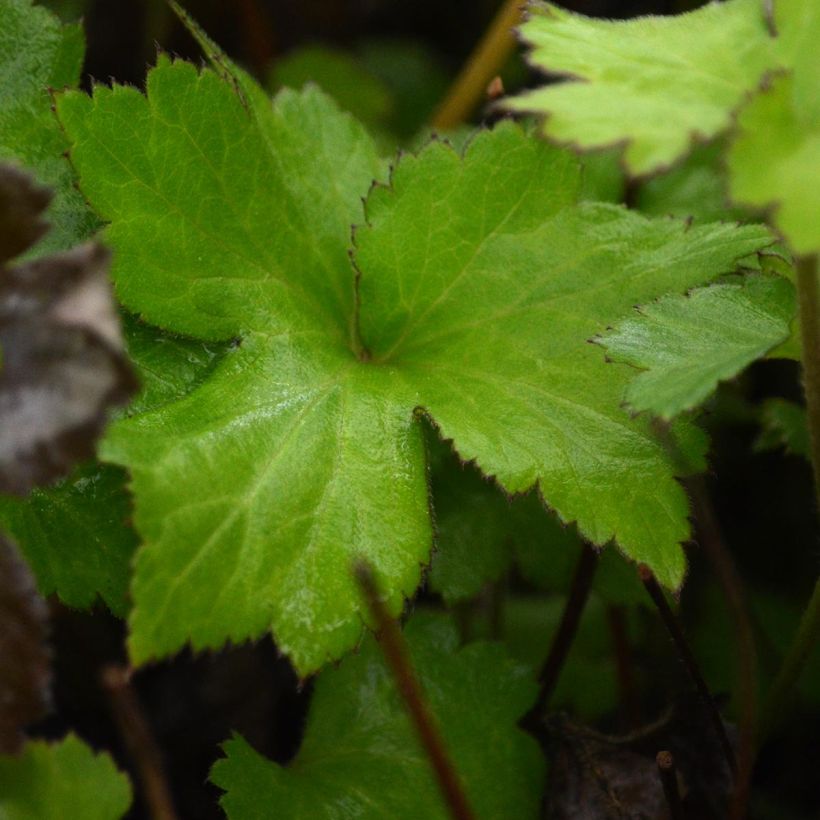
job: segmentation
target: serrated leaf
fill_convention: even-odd
[[[574,526],[564,526],[545,507],[536,491],[509,498],[472,465],[463,465],[443,444],[428,439],[428,448],[434,448],[431,471],[431,486],[436,529],[436,544],[427,581],[432,590],[440,593],[448,605],[476,596],[490,582],[498,580],[513,564],[526,580],[542,589],[565,592],[569,587],[583,544]],[[643,602],[646,594],[638,581],[635,567],[612,546],[602,550],[592,587],[604,600],[617,603]]]
[[[0,816],[5,820],[44,820],[49,817],[64,820],[120,820],[128,809],[131,802],[131,789],[127,777],[119,772],[108,755],[95,753],[74,735],[68,735],[64,740],[53,744],[42,741],[30,741],[19,758],[0,757]]]
[[[56,592],[62,601],[71,607],[86,608],[93,604],[99,594],[114,614],[125,615],[131,560],[139,539],[127,523],[131,512],[123,471],[113,466],[91,463],[82,466],[54,487],[34,489],[27,499],[0,497],[0,526],[15,538],[35,575],[40,593],[46,595]]]
[[[672,164],[690,149],[694,140],[706,140],[729,128],[732,113],[778,61],[759,0],[728,0],[675,16],[644,17],[619,22],[587,18],[548,3],[534,2],[529,5],[530,16],[519,31],[531,49],[530,62],[538,69],[568,80],[530,91],[504,102],[506,109],[545,115],[542,128],[545,136],[589,149],[620,143],[625,144],[624,161],[631,174],[644,175]]]
[[[683,566],[678,549],[659,547],[682,538],[680,489],[669,473],[668,457],[646,428],[613,410],[626,371],[612,374],[587,341],[609,317],[627,312],[643,293],[685,289],[687,280],[710,278],[722,267],[732,267],[744,242],[762,236],[760,229],[719,226],[688,229],[673,220],[649,221],[618,207],[584,203],[570,208],[576,192],[576,168],[565,153],[538,146],[511,126],[503,126],[473,141],[463,161],[446,146],[436,145],[397,166],[389,189],[375,188],[367,203],[368,226],[356,232],[362,336],[374,362],[394,368],[413,392],[415,406],[423,407],[463,459],[473,461],[510,493],[528,490],[537,480],[548,505],[565,521],[577,520],[581,534],[597,545],[615,538],[629,556],[652,563],[671,586],[679,582]]]
[[[316,683],[303,745],[292,764],[285,769],[263,758],[238,736],[225,744],[226,758],[215,763],[210,779],[228,793],[220,801],[230,819],[267,818],[272,810],[292,820],[352,816],[363,818],[448,818],[428,761],[414,733],[390,673],[373,638],[367,639],[359,655],[346,659],[338,669],[325,670]],[[509,661],[499,645],[478,642],[457,650],[456,632],[444,618],[418,613],[404,629],[411,656],[450,755],[478,818],[536,818],[542,789],[543,761],[536,742],[517,727],[517,722],[532,703],[538,691],[529,668]]]
[[[56,191],[48,215],[54,229],[35,250],[36,255],[65,249],[89,236],[97,223],[73,185],[73,172],[63,155],[67,148],[67,142],[53,114],[49,90],[77,86],[83,61],[84,43],[81,25],[63,25],[52,13],[28,0],[0,0],[0,160],[13,160],[33,170],[39,183],[48,185]]]
[[[301,672],[308,673],[356,644],[361,628],[359,596],[349,566],[361,554],[375,567],[394,613],[415,588],[432,542],[421,431],[415,409],[424,408],[464,455],[514,492],[543,479],[548,502],[598,544],[615,536],[630,555],[651,564],[665,584],[680,583],[684,562],[676,543],[687,537],[686,502],[667,455],[643,422],[626,419],[618,405],[626,368],[617,377],[586,339],[634,303],[711,279],[770,241],[762,229],[713,226],[691,229],[672,221],[650,222],[612,206],[574,206],[579,179],[575,158],[532,140],[510,123],[476,139],[464,159],[441,142],[399,163],[391,188],[375,187],[368,200],[369,227],[357,233],[357,274],[348,259],[350,225],[363,220],[359,198],[383,168],[367,135],[316,90],[283,93],[268,107],[245,75],[216,74],[162,58],[147,80],[147,98],[130,88],[96,89],[93,99],[70,93],[59,104],[85,194],[110,223],[105,236],[116,250],[113,278],[126,306],[161,327],[207,340],[239,339],[199,388],[179,403],[117,423],[104,446],[105,457],[129,467],[136,496],[136,524],[147,544],[137,557],[130,650],[136,662],[174,651],[190,638],[196,648],[254,636],[269,628]]]
[[[45,644],[47,617],[47,609],[44,601],[37,595],[31,574],[14,547],[4,536],[0,535],[0,755],[18,752],[22,745],[24,727],[44,716],[49,700],[50,664],[49,652]],[[2,792],[0,792],[0,815],[2,815]]]
[[[816,181],[820,175],[820,53],[816,47],[820,35],[820,8],[817,3],[800,0],[779,0],[775,5],[775,20],[779,35],[778,46],[784,63],[792,69],[791,73],[777,77],[742,109],[738,117],[735,137],[728,156],[732,198],[740,203],[773,209],[773,222],[782,232],[796,253],[807,254],[820,250],[820,232],[817,215],[820,210],[820,194]]]
[[[12,264],[9,255],[24,250],[43,233],[39,210],[49,202],[47,194],[32,183],[28,176],[10,166],[0,164],[0,348],[3,352],[0,373],[0,492],[24,495],[34,487],[64,476],[77,462],[91,456],[110,407],[126,402],[134,388],[133,378],[124,356],[123,347],[107,276],[108,252],[93,243],[24,263]]]
[[[625,403],[636,412],[647,411],[668,419],[700,404],[716,389],[719,382],[732,378],[747,366],[787,339],[796,309],[794,287],[788,280],[778,276],[749,275],[740,283],[717,284],[694,290],[686,295],[671,295],[639,308],[639,316],[623,322],[597,340],[614,361],[627,363],[642,370],[625,389]]]
[[[809,460],[810,456],[809,434],[805,407],[781,398],[771,398],[763,402],[760,412],[761,431],[753,446],[756,451],[765,451],[783,448],[788,453],[801,456]]]

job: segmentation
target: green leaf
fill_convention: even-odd
[[[63,155],[68,145],[53,113],[49,90],[76,86],[82,66],[84,47],[81,25],[63,25],[48,11],[32,4],[31,0],[0,0],[0,160],[13,159],[33,170],[38,181],[54,189],[55,196],[47,215],[53,229],[37,247],[37,255],[65,249],[91,234],[97,223],[73,184],[73,174]]]
[[[226,350],[225,345],[200,341],[163,332],[155,327],[140,322],[131,316],[124,316],[124,330],[129,356],[137,371],[141,387],[140,392],[126,408],[129,416],[155,409],[187,395],[210,374],[220,361]]]
[[[763,402],[760,411],[760,420],[762,429],[754,444],[754,449],[759,452],[783,448],[788,453],[810,459],[810,442],[805,407],[781,398],[771,398]]]
[[[634,175],[648,174],[671,164],[687,152],[695,140],[706,140],[729,128],[732,113],[777,62],[772,40],[767,32],[761,0],[730,0],[724,3],[712,3],[689,13],[668,17],[646,17],[620,22],[587,18],[544,2],[531,3],[530,16],[520,29],[524,40],[531,47],[530,61],[538,70],[569,79],[528,92],[503,103],[509,110],[544,114],[543,135],[588,149],[623,143],[626,168]]]
[[[0,757],[0,816],[5,820],[44,820],[49,817],[64,820],[119,820],[128,809],[131,802],[131,790],[127,777],[118,771],[108,755],[95,753],[74,735],[68,735],[63,741],[52,744],[42,741],[30,741],[19,757]]]
[[[777,4],[778,20],[782,33],[783,46],[794,65],[794,73],[777,77],[741,111],[737,119],[736,135],[728,156],[732,198],[737,202],[772,209],[774,224],[782,231],[795,253],[806,254],[820,251],[820,232],[817,215],[820,210],[820,192],[816,183],[820,170],[820,80],[820,65],[816,46],[820,33],[820,11],[814,3],[781,2]]]
[[[508,499],[497,486],[483,477],[474,466],[462,463],[445,446],[429,437],[427,446],[433,448],[431,482],[436,528],[436,544],[428,580],[431,589],[441,594],[447,604],[451,604],[476,596],[488,582],[496,581],[514,564],[526,580],[542,589],[563,592],[568,590],[583,544],[575,527],[563,525],[546,509],[536,490]],[[644,602],[646,593],[638,581],[635,567],[612,546],[602,550],[592,586],[603,599],[616,603]]]
[[[630,557],[652,564],[670,586],[680,582],[683,563],[675,543],[685,535],[680,516],[685,506],[665,453],[642,421],[628,421],[618,407],[626,369],[615,374],[586,341],[612,317],[624,314],[644,293],[686,289],[688,281],[703,281],[732,266],[746,244],[750,251],[762,229],[719,226],[689,229],[671,220],[649,221],[618,207],[584,204],[568,208],[577,192],[577,169],[565,153],[538,146],[511,126],[502,126],[472,142],[463,161],[445,145],[435,144],[416,158],[406,158],[394,171],[391,188],[375,188],[367,202],[368,227],[356,232],[362,336],[375,364],[396,369],[404,383],[413,388],[414,405],[423,407],[463,459],[473,461],[510,493],[526,491],[538,480],[547,503],[563,521],[577,520],[581,534],[598,545],[615,538]],[[620,469],[627,462],[641,468]]]
[[[726,143],[722,140],[696,147],[680,164],[662,174],[645,181],[639,188],[636,199],[636,208],[649,215],[669,215],[691,219],[701,222],[724,220],[749,221],[749,214],[746,209],[729,207],[728,200],[726,172],[722,162]]]
[[[374,76],[352,54],[323,46],[310,45],[292,52],[272,66],[269,85],[275,90],[285,86],[298,89],[310,82],[315,83],[338,103],[341,108],[351,113],[368,126],[383,125],[390,113],[392,98],[384,84]]]
[[[586,719],[595,719],[614,713],[619,705],[618,677],[608,602],[597,594],[592,594],[584,607],[577,633],[550,701],[550,710],[570,710],[573,714]],[[510,597],[505,601],[502,634],[505,646],[512,657],[537,669],[541,667],[546,659],[566,606],[566,595],[543,596],[518,596]],[[639,612],[633,607],[622,612],[631,645],[638,646],[643,623]],[[631,575],[634,583],[637,575],[633,567]],[[647,592],[641,587],[640,591],[644,600]],[[611,554],[615,551],[607,550],[604,555]],[[599,566],[596,577],[603,567]]]
[[[639,308],[639,317],[619,323],[617,329],[597,339],[614,361],[627,363],[643,370],[627,387],[624,398],[628,406],[638,412],[647,411],[669,419],[702,403],[716,388],[719,382],[733,377],[748,365],[788,338],[796,309],[794,287],[788,280],[778,276],[750,275],[740,283],[717,284],[695,290],[686,295],[671,295]]]
[[[139,540],[126,522],[131,513],[129,500],[124,491],[124,472],[118,468],[91,463],[78,468],[67,478],[50,488],[37,488],[25,499],[0,496],[0,527],[13,536],[34,572],[39,592],[48,595],[55,592],[69,607],[86,608],[93,604],[98,594],[115,614],[124,615],[127,609],[126,601],[131,559]]]
[[[422,431],[416,417],[423,407],[459,451],[513,493],[543,481],[548,503],[597,544],[616,538],[630,557],[650,563],[664,584],[679,585],[685,566],[678,542],[688,537],[685,500],[669,457],[644,421],[627,419],[618,405],[629,368],[615,369],[585,340],[635,303],[710,280],[770,241],[764,229],[648,221],[615,206],[573,205],[578,191],[578,162],[507,124],[474,140],[464,159],[442,142],[400,162],[390,187],[374,187],[367,204],[368,226],[357,231],[356,269],[349,261],[350,225],[362,221],[360,196],[384,170],[365,132],[317,90],[281,93],[270,107],[245,75],[234,75],[219,61],[223,77],[163,58],[147,79],[147,98],[130,88],[97,88],[93,100],[75,92],[58,104],[85,193],[109,224],[104,236],[115,249],[114,281],[125,306],[156,325],[206,341],[238,340],[198,388],[179,402],[118,422],[103,445],[104,457],[130,468],[136,500],[135,524],[147,544],[137,556],[130,649],[136,663],[173,651],[189,640],[198,648],[259,635],[267,628],[303,674],[352,648],[361,633],[361,603],[349,569],[359,555],[375,567],[393,613],[416,587],[432,541]]]
[[[291,820],[340,817],[375,818],[448,818],[428,760],[421,747],[374,639],[367,639],[360,654],[346,659],[339,668],[326,670],[317,680],[302,748],[287,769],[263,758],[238,736],[224,745],[227,757],[215,764],[210,778],[227,793],[220,801],[230,819],[267,818],[273,810]],[[538,693],[529,668],[510,661],[498,644],[475,643],[458,650],[454,627],[443,618],[419,613],[408,622],[405,632],[414,665],[449,752],[478,818],[536,818],[542,789],[543,760],[536,742],[516,726]]]

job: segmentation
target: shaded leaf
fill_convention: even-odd
[[[390,113],[392,98],[384,84],[374,76],[352,55],[346,52],[322,46],[310,45],[292,52],[274,64],[270,76],[270,86],[274,91],[284,86],[298,89],[312,81],[336,101],[342,109],[350,112],[366,125],[383,125]]]
[[[128,524],[131,512],[130,501],[125,490],[125,475],[121,469],[92,462],[81,466],[53,487],[34,489],[26,499],[0,497],[0,526],[15,538],[35,575],[38,588],[43,595],[55,593],[69,606],[83,608],[91,606],[99,595],[114,614],[125,615],[131,560],[139,539]]]
[[[45,643],[47,619],[47,609],[44,601],[37,595],[30,572],[18,555],[15,547],[0,535],[0,754],[17,753],[23,745],[22,728],[44,716],[49,700],[50,666],[49,653]],[[2,791],[0,791],[0,810],[2,806]]]
[[[63,25],[50,12],[28,0],[0,0],[0,156],[0,161],[13,160],[32,170],[37,181],[50,187],[55,193],[47,217],[53,228],[33,253],[40,255],[55,250],[64,250],[89,236],[98,224],[73,185],[73,173],[63,154],[67,148],[67,142],[52,111],[50,90],[77,86],[82,66],[84,47],[82,28],[79,24]]]
[[[624,143],[624,164],[633,175],[647,174],[672,164],[688,151],[695,139],[709,139],[730,127],[732,113],[757,86],[765,73],[779,63],[775,49],[766,27],[762,5],[758,0],[730,0],[724,3],[710,3],[695,11],[675,16],[644,17],[619,22],[589,18],[537,0],[529,5],[530,15],[519,31],[531,50],[529,58],[534,68],[568,80],[529,91],[502,103],[508,110],[544,114],[543,135],[589,149]]]
[[[535,490],[525,495],[507,498],[499,487],[487,479],[472,465],[461,463],[448,447],[430,436],[427,447],[432,448],[431,485],[436,528],[436,543],[428,579],[431,589],[440,593],[448,604],[474,597],[490,582],[496,581],[514,565],[526,580],[540,588],[554,592],[564,592],[568,589],[583,543],[575,527],[562,525],[555,515],[548,511]],[[644,602],[646,593],[638,582],[634,565],[623,557],[614,546],[603,548],[592,586],[605,600],[620,603]]]
[[[764,451],[782,448],[788,453],[810,459],[810,449],[809,434],[805,407],[781,398],[772,398],[764,401],[760,409],[760,421],[762,429],[754,444],[755,451]]]
[[[738,283],[717,284],[694,290],[686,295],[671,295],[639,308],[639,316],[623,322],[615,329],[597,339],[614,361],[628,363],[642,370],[626,388],[625,401],[635,412],[647,411],[669,419],[700,404],[716,389],[719,382],[734,377],[744,368],[788,338],[796,309],[794,286],[783,277],[751,275]]]
[[[108,755],[95,753],[74,735],[68,735],[64,740],[53,744],[42,741],[31,741],[25,746],[22,756],[15,758],[0,757],[0,816],[5,820],[43,820],[54,818],[62,820],[120,820],[126,812],[131,802],[131,789],[127,777],[119,772]]]
[[[639,187],[636,199],[636,208],[649,215],[670,215],[706,222],[716,220],[749,221],[748,209],[729,206],[727,173],[722,160],[726,145],[724,140],[716,140],[708,144],[696,146],[678,165],[644,182]]]
[[[294,761],[286,768],[265,759],[238,736],[224,744],[227,757],[215,764],[210,778],[227,793],[220,801],[230,819],[267,818],[273,809],[292,820],[352,816],[360,818],[447,818],[449,814],[442,801],[428,761],[418,741],[376,642],[369,636],[358,655],[347,658],[337,669],[327,669],[317,680],[303,744]],[[410,654],[448,750],[478,818],[536,818],[542,789],[543,759],[535,741],[516,726],[518,720],[532,703],[538,690],[527,667],[509,661],[498,644],[474,643],[458,650],[455,630],[446,619],[418,612],[405,628]]]
[[[0,347],[3,359],[0,374],[0,492],[21,494],[66,474],[76,462],[93,455],[95,441],[105,423],[108,407],[125,402],[133,390],[133,378],[125,359],[116,313],[112,303],[107,275],[109,253],[97,245],[84,245],[62,253],[13,266],[0,266]],[[18,208],[7,203],[19,192],[24,201],[31,198],[31,185],[16,170],[0,165],[0,216],[11,214],[15,227],[20,225]],[[34,226],[25,235],[35,237],[42,227],[30,210]]]

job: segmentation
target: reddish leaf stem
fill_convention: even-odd
[[[552,642],[549,653],[541,669],[539,679],[541,686],[538,698],[527,718],[537,719],[542,716],[557,684],[562,669],[577,631],[584,608],[587,602],[598,560],[598,554],[591,546],[584,544],[576,567],[567,601],[565,605],[559,625]]]
[[[659,751],[656,757],[658,771],[663,788],[671,820],[684,820],[685,816],[678,785],[676,765],[672,753],[668,751]]]
[[[141,708],[138,698],[130,683],[130,670],[122,666],[112,664],[102,669],[101,678],[103,687],[107,695],[113,716],[124,742],[135,765],[143,788],[146,802],[151,820],[177,820],[169,788],[162,768],[161,755]]]
[[[475,816],[471,808],[454,765],[448,754],[439,730],[416,675],[402,634],[396,622],[389,614],[382,600],[373,571],[368,564],[361,562],[355,566],[355,575],[378,631],[379,644],[390,668],[418,736],[427,754],[451,817],[455,820],[474,820]]]
[[[739,698],[739,717],[738,772],[729,816],[735,820],[740,820],[745,816],[756,753],[755,745],[757,730],[757,655],[752,624],[745,602],[741,582],[730,554],[725,545],[717,518],[702,481],[693,481],[689,485],[693,498],[696,524],[700,537],[700,541],[712,564],[735,623],[736,633],[737,675]]]
[[[610,605],[607,609],[607,618],[612,639],[620,701],[627,724],[630,730],[637,729],[640,725],[640,708],[636,693],[633,673],[630,655],[630,651],[625,614],[625,607],[618,605]]]
[[[733,774],[737,775],[737,762],[726,732],[722,719],[683,632],[663,593],[651,569],[646,564],[639,564],[638,569],[639,577],[655,605],[668,632],[709,716],[727,761]]]

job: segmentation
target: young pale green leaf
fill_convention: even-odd
[[[0,816],[5,820],[44,820],[49,817],[64,820],[120,820],[131,804],[131,789],[127,777],[118,771],[108,755],[95,753],[74,735],[68,735],[64,740],[53,744],[42,741],[30,741],[19,757],[0,757]]]
[[[805,254],[820,251],[820,189],[816,183],[820,170],[820,50],[816,47],[820,37],[820,8],[818,4],[796,0],[778,0],[775,6],[780,49],[784,62],[793,69],[792,73],[778,77],[743,109],[737,119],[736,135],[728,157],[732,197],[738,202],[773,209],[775,223],[796,253]]]
[[[63,250],[90,235],[97,222],[72,184],[74,175],[63,155],[67,148],[67,143],[53,114],[49,90],[76,86],[80,75],[84,50],[83,34],[80,25],[63,25],[46,9],[33,5],[32,0],[0,0],[0,160],[15,160],[33,171],[38,181],[54,189],[55,196],[47,215],[53,229],[37,247],[35,253],[41,255],[54,250]]]
[[[26,498],[0,497],[0,527],[13,536],[34,572],[40,594],[47,595],[55,592],[69,606],[84,608],[92,605],[99,594],[114,614],[125,615],[130,562],[137,545],[136,533],[126,524],[131,512],[129,499],[124,490],[125,478],[121,469],[90,463],[79,468],[54,487],[37,488]]]
[[[685,497],[674,478],[673,464],[644,421],[627,419],[618,405],[629,368],[616,371],[586,339],[634,304],[708,281],[769,242],[763,229],[648,221],[614,206],[575,205],[579,177],[577,160],[506,124],[475,139],[464,159],[442,142],[400,162],[389,188],[375,187],[367,202],[368,227],[357,232],[356,271],[348,258],[350,225],[362,220],[360,196],[384,170],[367,134],[317,90],[283,93],[265,107],[245,76],[232,80],[163,58],[148,77],[147,98],[130,88],[97,89],[93,99],[74,93],[61,98],[59,109],[85,193],[109,224],[105,236],[116,250],[113,276],[125,306],[166,329],[213,341],[238,339],[194,392],[176,403],[117,423],[104,445],[104,456],[130,468],[136,499],[135,521],[147,544],[137,557],[130,649],[136,662],[174,651],[188,639],[198,648],[254,636],[269,628],[303,674],[352,647],[361,633],[361,603],[349,569],[359,555],[374,565],[394,613],[417,585],[432,542],[419,407],[433,418],[460,452],[514,493],[541,481],[547,502],[597,544],[616,539],[631,557],[650,563],[665,584],[679,585],[684,569],[678,542],[688,537]]]
[[[755,90],[765,73],[778,63],[760,0],[730,0],[724,3],[711,3],[690,13],[669,17],[646,17],[620,22],[591,19],[536,0],[530,7],[530,16],[520,29],[524,40],[531,47],[530,61],[537,69],[569,79],[565,82],[544,86],[503,102],[507,110],[544,114],[543,133],[550,138],[589,149],[620,143],[625,144],[624,161],[632,175],[648,174],[671,164],[688,151],[695,139],[708,139],[729,128],[732,113],[750,92]]]
[[[211,778],[226,794],[220,802],[231,820],[262,820],[273,813],[296,820],[343,817],[412,819],[449,817],[428,761],[417,739],[375,640],[367,639],[359,655],[348,658],[338,668],[325,671],[317,681],[302,747],[292,764],[286,769],[263,758],[238,736],[225,744],[226,758],[215,763]],[[458,650],[456,632],[444,618],[420,613],[411,618],[405,632],[414,665],[449,752],[478,818],[536,818],[542,789],[543,759],[535,741],[516,726],[518,721],[531,705],[538,691],[529,668],[508,660],[499,644],[475,643]]]
[[[750,275],[740,283],[717,284],[695,290],[687,295],[671,295],[639,308],[639,316],[620,323],[615,330],[597,339],[614,361],[627,363],[643,370],[627,386],[624,398],[628,406],[638,412],[647,411],[668,419],[701,404],[716,388],[719,382],[734,377],[744,368],[788,338],[796,309],[794,287],[787,279],[777,276]]]

